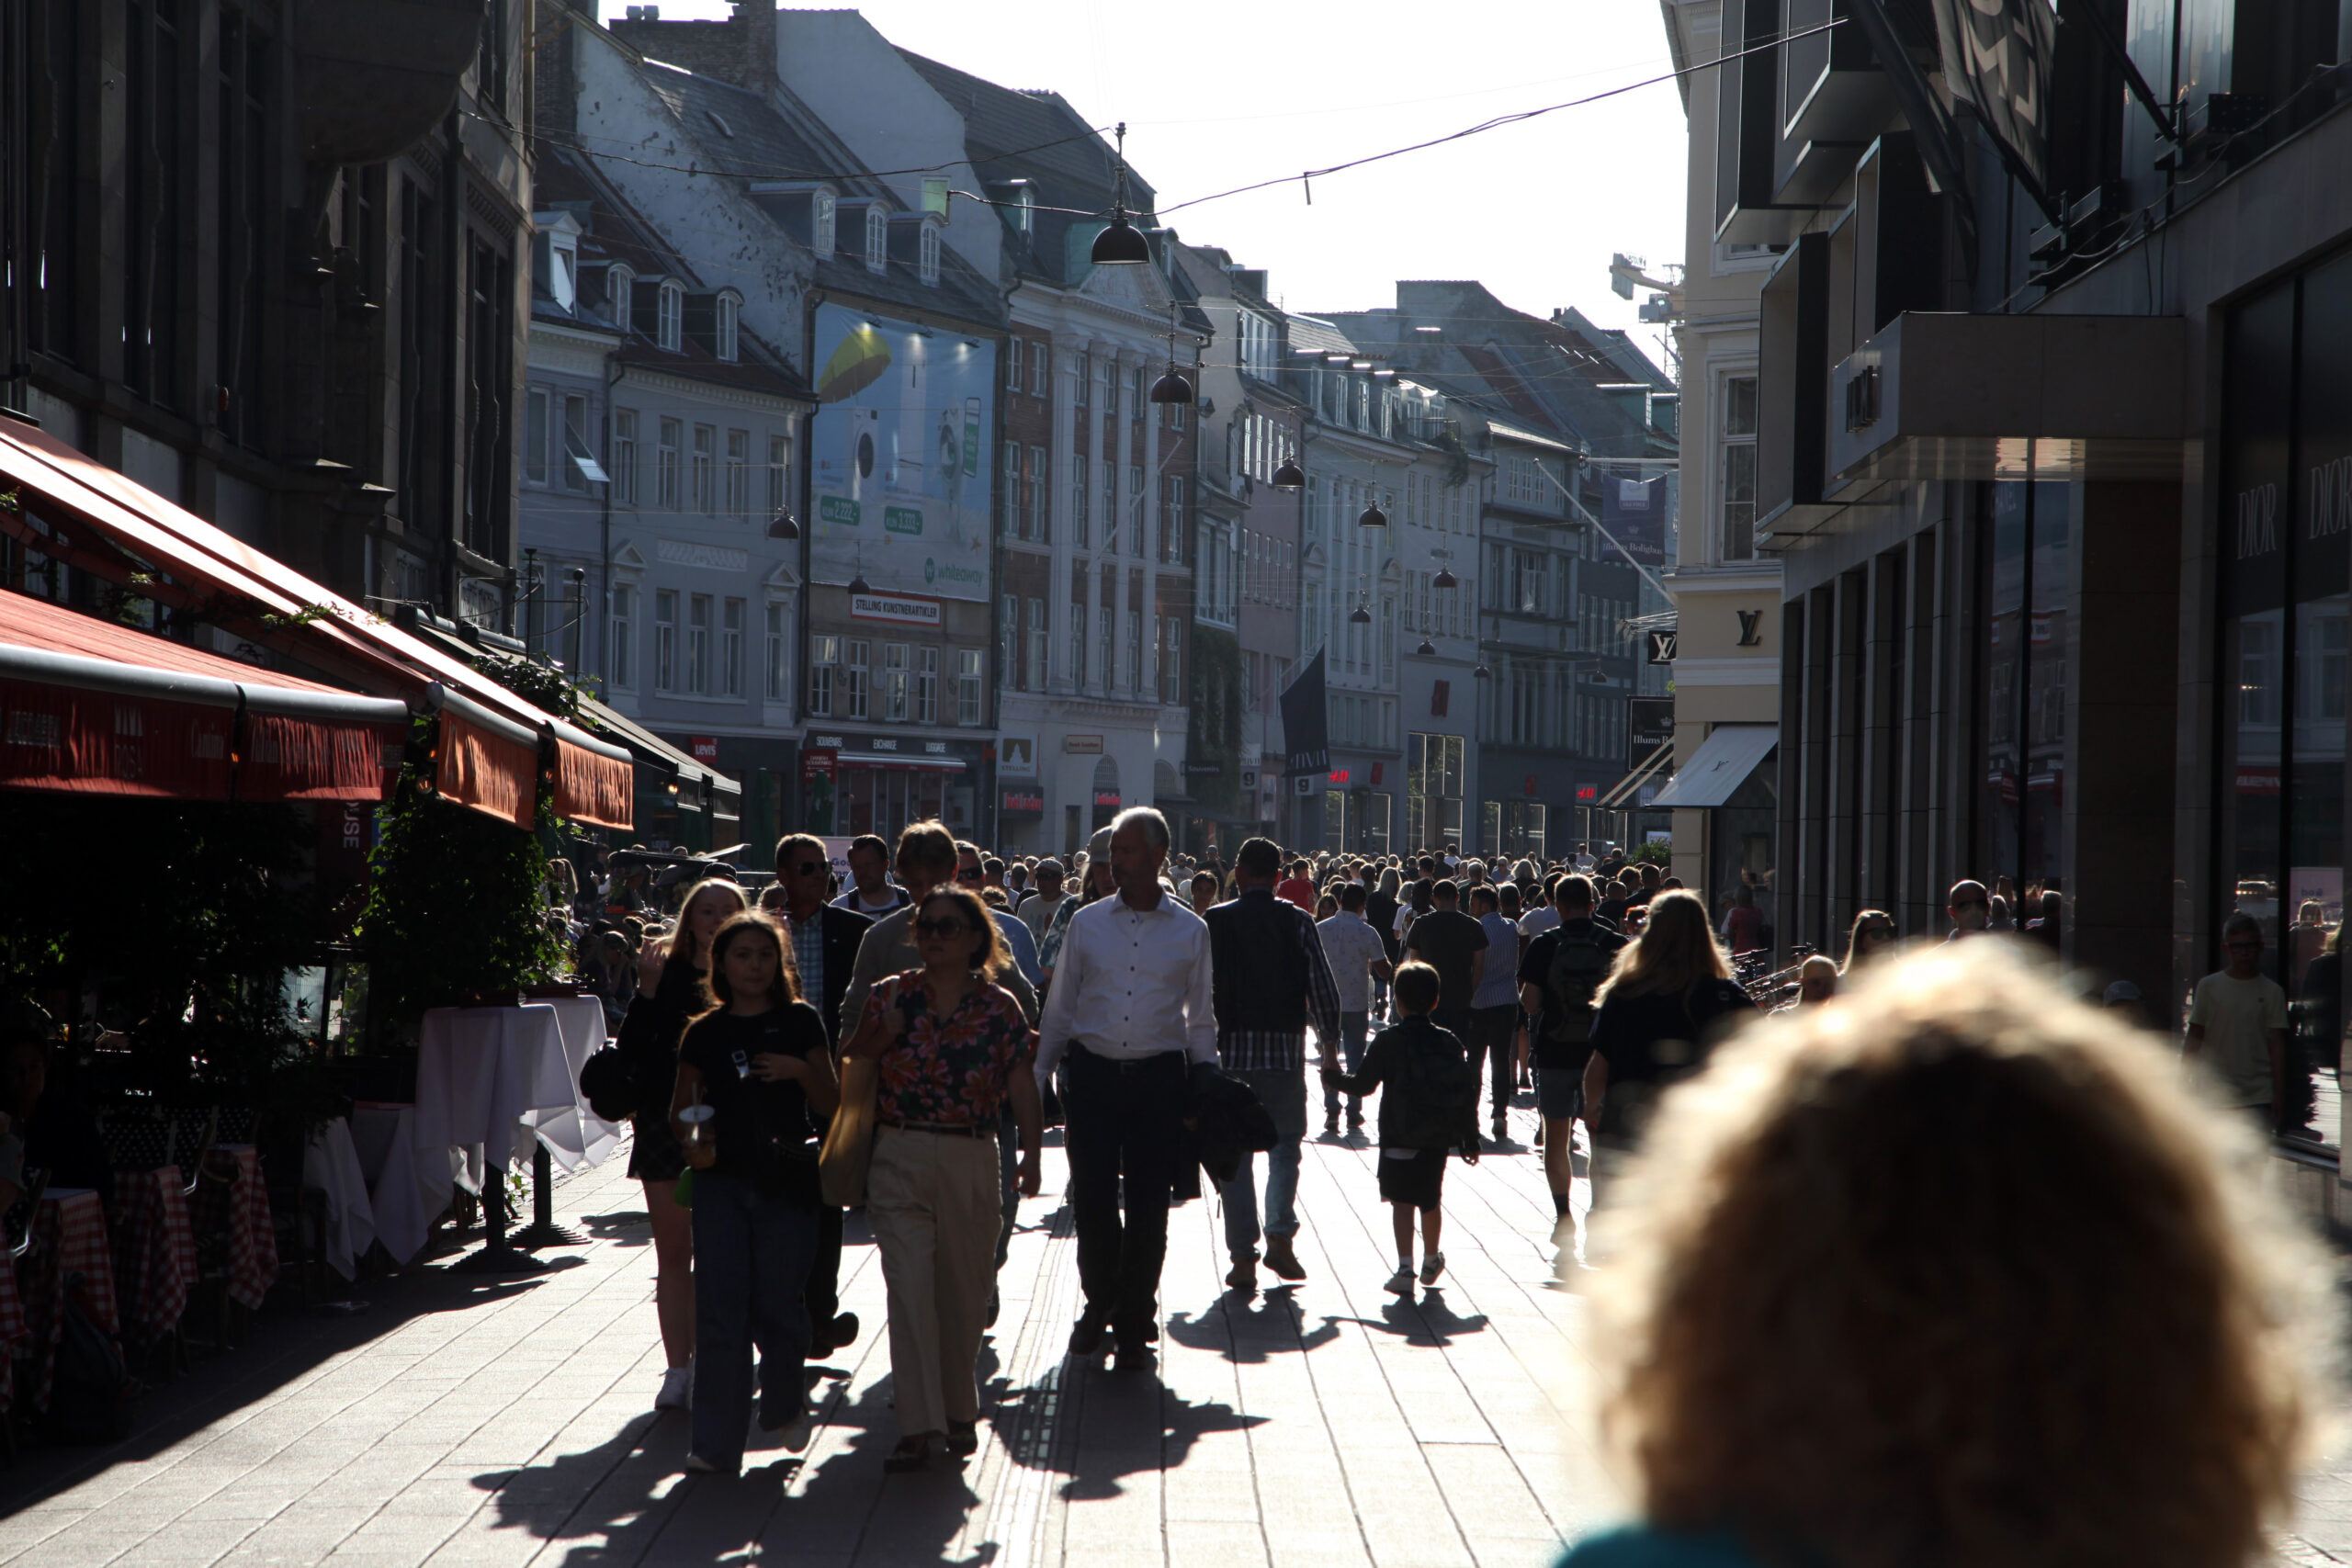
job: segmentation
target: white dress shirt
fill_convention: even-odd
[[[1369,1011],[1371,992],[1371,964],[1386,961],[1387,953],[1380,934],[1359,914],[1344,910],[1317,923],[1317,931],[1338,990],[1340,1011],[1362,1013]]]
[[[1204,921],[1162,888],[1156,908],[1137,911],[1120,896],[1100,899],[1073,915],[1059,953],[1041,1027],[1036,1071],[1042,1083],[1073,1042],[1109,1060],[1134,1060],[1170,1051],[1184,1051],[1194,1063],[1218,1061],[1208,931]]]

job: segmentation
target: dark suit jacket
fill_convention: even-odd
[[[820,908],[824,954],[824,993],[820,1006],[832,1043],[838,1049],[838,1021],[842,1001],[849,988],[864,934],[875,922],[866,916],[829,903]]]

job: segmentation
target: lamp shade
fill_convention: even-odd
[[[1432,642],[1425,637],[1419,644],[1415,650],[1417,656],[1425,657],[1433,657],[1437,651]]]
[[[766,530],[768,537],[782,540],[791,540],[799,538],[801,531],[797,520],[787,510],[779,512],[771,522]]]
[[[847,586],[847,592],[853,594],[865,594],[871,592],[870,585],[860,571],[854,575]]]
[[[1293,461],[1285,460],[1273,472],[1271,482],[1275,489],[1284,491],[1298,491],[1306,488],[1306,477],[1301,468]]]
[[[1155,381],[1148,393],[1148,400],[1155,404],[1190,405],[1194,402],[1194,393],[1191,383],[1172,367]]]
[[[1458,587],[1458,579],[1447,569],[1442,567],[1431,581],[1432,587],[1442,590]]]
[[[1388,525],[1388,517],[1375,502],[1368,504],[1356,519],[1360,527],[1385,527]]]
[[[1483,662],[1474,669],[1474,677],[1482,680],[1490,679],[1492,673],[1490,668]]]
[[[1372,619],[1367,608],[1360,604],[1351,611],[1348,618],[1351,624],[1368,625]]]
[[[1125,213],[1115,213],[1111,223],[1097,235],[1091,249],[1091,260],[1095,265],[1147,265],[1151,259],[1148,240],[1132,224]]]

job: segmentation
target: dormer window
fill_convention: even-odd
[[[718,358],[726,362],[735,362],[739,357],[738,343],[741,301],[731,291],[722,291],[716,300],[715,351]]]
[[[919,279],[924,286],[936,287],[939,281],[941,253],[941,241],[938,225],[925,220],[919,231]]]
[[[865,265],[870,272],[881,274],[887,271],[888,254],[888,217],[881,203],[868,203],[865,210]]]
[[[656,343],[663,351],[676,353],[682,348],[684,292],[683,285],[666,279],[659,287],[657,300]]]
[[[820,189],[814,193],[812,204],[812,227],[811,248],[820,257],[830,257],[836,250],[836,197],[831,190]]]
[[[537,231],[534,259],[540,272],[539,285],[559,308],[568,313],[576,311],[579,303],[578,280],[578,242],[582,230],[578,219],[569,210],[560,209],[533,215]]]
[[[624,264],[615,263],[608,267],[605,274],[605,290],[606,312],[616,328],[625,334],[632,329],[632,294],[635,276],[633,270]]]

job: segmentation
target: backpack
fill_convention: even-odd
[[[1546,1006],[1543,1013],[1544,1040],[1555,1044],[1581,1045],[1589,1043],[1595,1010],[1591,998],[1613,968],[1615,954],[1600,941],[1599,931],[1587,920],[1577,931],[1565,924],[1555,932],[1555,946],[1545,975]]]
[[[1385,1102],[1381,1126],[1384,1144],[1393,1138],[1398,1146],[1425,1150],[1451,1148],[1474,1134],[1474,1116],[1479,1085],[1462,1048],[1450,1032],[1432,1029],[1419,1039],[1408,1042],[1383,1096],[1396,1094],[1396,1115],[1391,1116]]]
[[[119,1347],[83,1312],[78,1299],[84,1276],[77,1272],[68,1275],[48,1416],[48,1432],[54,1440],[66,1443],[100,1443],[118,1440],[124,1433],[132,1388]]]

